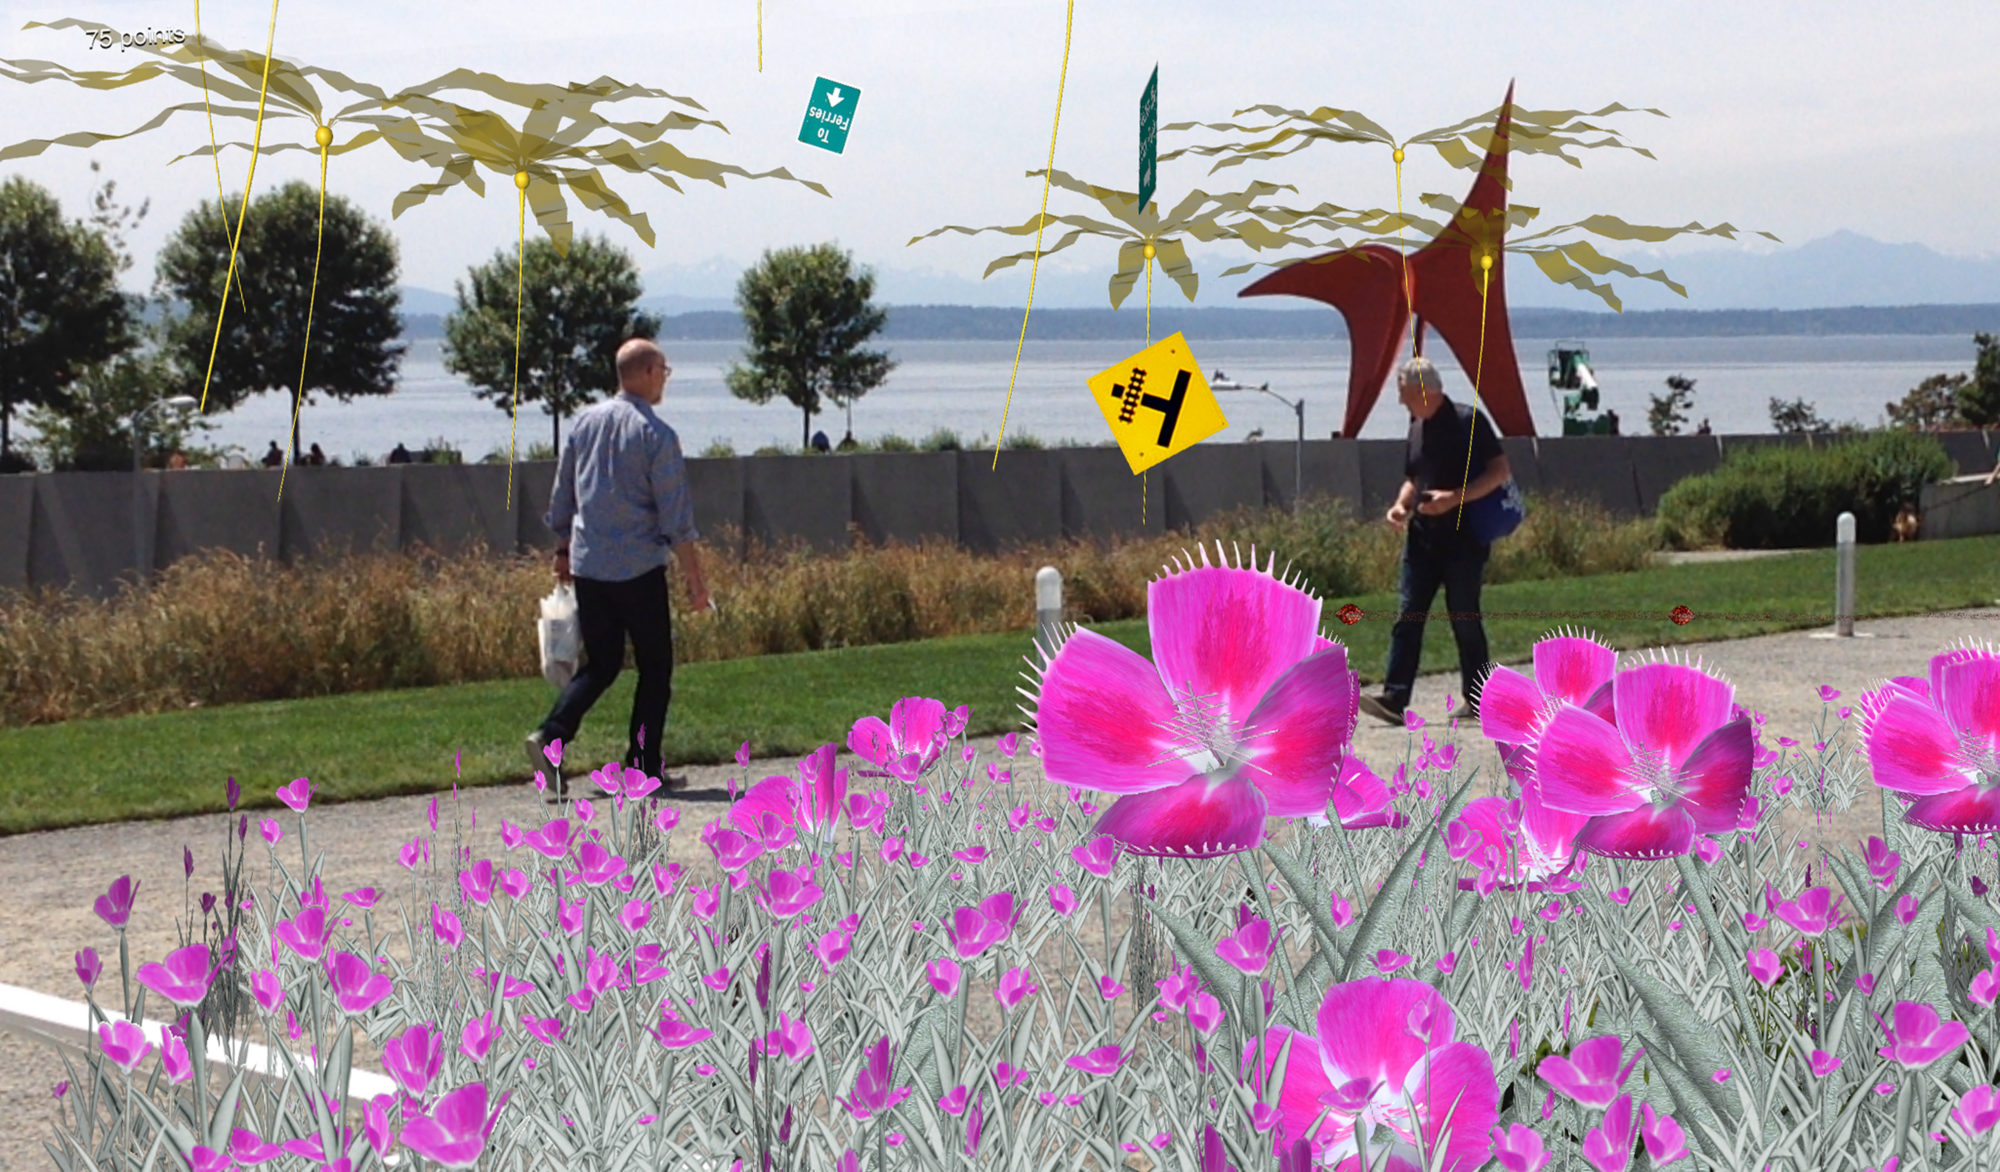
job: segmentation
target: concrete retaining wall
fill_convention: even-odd
[[[1306,441],[1200,445],[1152,469],[1142,484],[1115,448],[1016,450],[991,451],[688,460],[696,526],[713,541],[725,525],[767,543],[800,538],[815,551],[843,550],[857,532],[875,544],[934,537],[983,553],[1019,544],[1183,530],[1240,505],[1290,509],[1298,455],[1306,494],[1346,500],[1353,515],[1369,521],[1385,512],[1404,478],[1402,441]],[[67,585],[103,597],[132,572],[135,486],[156,570],[204,548],[293,559],[331,555],[341,549],[468,549],[476,540],[508,553],[548,550],[555,539],[543,523],[556,465],[540,462],[501,466],[294,467],[285,474],[281,504],[278,470],[151,472],[38,474],[0,477],[0,588]],[[1618,519],[1650,515],[1674,482],[1716,468],[1725,452],[1767,443],[1812,443],[1808,436],[1503,438],[1513,474],[1528,492],[1560,491],[1598,502]],[[1953,484],[1926,490],[1925,539],[2000,531],[2000,486],[1987,495]],[[1961,475],[1982,475],[1993,467],[2000,431],[1942,435]]]

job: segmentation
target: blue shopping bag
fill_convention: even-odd
[[[1500,489],[1467,503],[1467,521],[1477,539],[1489,544],[1513,533],[1525,518],[1525,503],[1517,484],[1511,477]]]

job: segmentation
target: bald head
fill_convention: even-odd
[[[662,349],[652,341],[644,338],[632,338],[623,343],[617,352],[615,362],[622,389],[657,404],[662,393],[670,369]]]

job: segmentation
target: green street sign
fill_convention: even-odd
[[[858,90],[821,77],[816,79],[798,141],[837,153],[842,153],[854,111],[860,95]]]
[[[1158,70],[1157,64],[1142,95],[1140,107],[1140,134],[1138,200],[1138,210],[1143,213],[1156,188],[1157,124],[1157,92]]]

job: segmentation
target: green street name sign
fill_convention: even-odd
[[[816,79],[798,141],[837,153],[842,153],[853,115],[860,94],[858,90],[821,77]]]
[[[1157,64],[1142,95],[1140,106],[1140,139],[1138,193],[1138,210],[1142,213],[1151,199],[1156,186],[1157,94],[1158,71]]]

